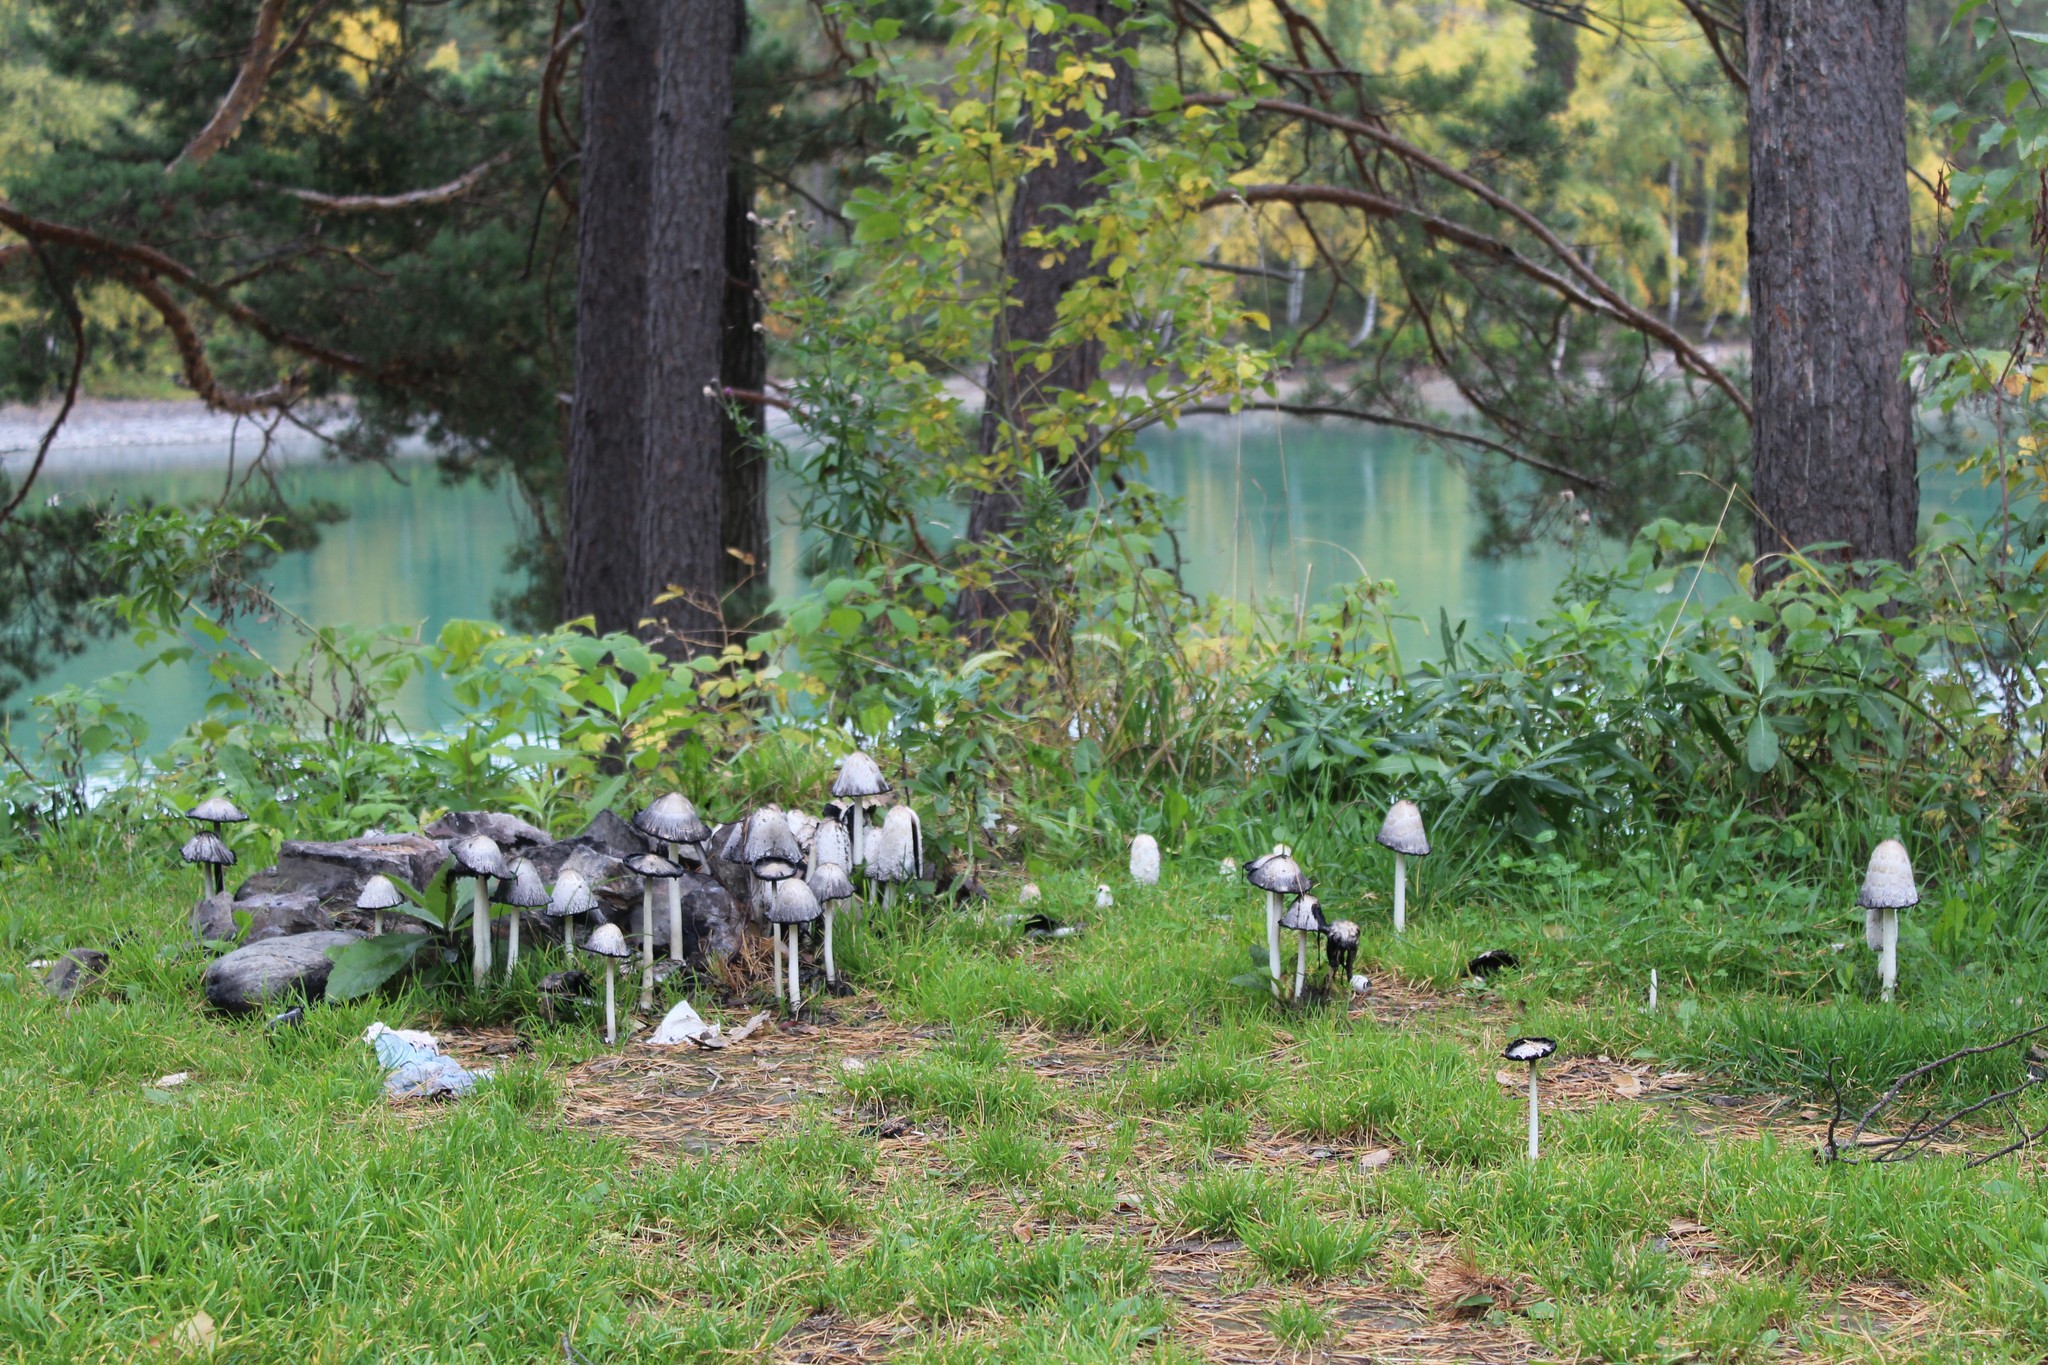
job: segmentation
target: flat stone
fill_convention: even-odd
[[[424,834],[431,839],[449,840],[482,834],[490,838],[508,853],[522,854],[553,842],[549,833],[516,816],[491,811],[454,811],[445,815],[425,829]]]
[[[231,1014],[248,1013],[284,996],[301,996],[310,1002],[320,999],[333,966],[326,950],[361,939],[359,932],[329,930],[276,938],[243,946],[211,962],[202,976],[202,988],[209,1005]]]
[[[256,895],[297,891],[312,891],[329,913],[350,909],[364,882],[379,874],[423,888],[447,859],[445,846],[423,836],[406,834],[374,834],[348,840],[326,842],[287,841],[280,847],[277,865],[251,876],[236,892],[237,901]]]
[[[231,893],[221,892],[203,897],[194,904],[189,920],[192,935],[202,943],[225,942],[235,939],[238,932],[233,916],[233,899]]]
[[[317,894],[309,890],[253,894],[237,900],[232,909],[249,915],[249,927],[243,942],[253,943],[300,934],[330,930],[336,927]]]
[[[60,1000],[69,1000],[101,981],[110,963],[109,955],[101,950],[86,948],[69,949],[53,963],[43,978],[44,989]]]

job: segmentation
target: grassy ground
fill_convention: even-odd
[[[862,991],[718,1054],[603,1046],[593,1021],[540,1022],[531,982],[557,964],[542,951],[515,985],[481,1001],[425,994],[309,1011],[304,1027],[277,1034],[203,1013],[195,987],[205,958],[182,941],[192,878],[159,872],[161,830],[134,847],[104,831],[0,876],[0,1355],[31,1362],[198,1358],[239,1361],[1180,1360],[2039,1360],[2048,1348],[2048,1200],[2034,1155],[1970,1171],[1952,1154],[1887,1167],[1816,1164],[1828,1058],[1863,1092],[1907,1066],[2036,1018],[2037,1003],[2009,980],[1952,973],[1909,931],[1898,1007],[1869,1000],[1857,917],[1809,890],[1759,888],[1755,905],[1701,904],[1658,875],[1582,878],[1546,862],[1429,867],[1405,938],[1390,936],[1382,901],[1334,884],[1326,904],[1367,924],[1360,964],[1377,986],[1356,1008],[1285,1011],[1231,984],[1261,933],[1258,901],[1201,863],[1171,861],[1162,888],[1121,886],[1113,912],[1088,909],[1095,872],[1041,877],[1051,908],[1092,922],[1080,938],[1027,944],[983,914],[899,909],[861,924],[843,956]],[[499,1079],[466,1102],[392,1107],[360,1033],[378,1019],[435,1030]],[[1558,1037],[1541,1163],[1525,1160],[1521,1096],[1496,1053],[1522,1031]],[[69,1006],[45,997],[25,963],[74,944],[113,948],[110,982]],[[1529,964],[1479,989],[1461,979],[1471,954],[1502,945]],[[1963,1099],[2017,1074],[2010,1052],[1983,1060],[1948,1084]],[[1663,1007],[1645,1011],[1641,979],[1660,965]],[[755,1004],[695,996],[735,1023]],[[2048,1122],[2038,1099],[2012,1117]]]

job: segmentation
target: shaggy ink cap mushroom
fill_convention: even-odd
[[[372,876],[365,882],[354,903],[354,907],[359,910],[378,911],[397,908],[407,903],[406,898],[390,878],[381,874]]]
[[[867,801],[893,790],[874,759],[862,751],[855,751],[842,761],[830,790],[832,795],[837,798]]]
[[[899,804],[890,808],[875,842],[869,849],[869,875],[876,880],[909,882],[919,880],[922,869],[921,829],[914,811],[908,806]]]
[[[1557,1043],[1548,1037],[1532,1036],[1516,1038],[1507,1045],[1502,1054],[1507,1060],[1532,1064],[1554,1053]]]
[[[699,844],[710,838],[712,833],[689,800],[679,793],[671,792],[662,796],[636,814],[632,822],[635,828],[651,839],[671,844]]]
[[[182,847],[180,853],[183,860],[188,863],[213,867],[223,867],[235,865],[237,856],[218,835],[207,829],[194,834]]]
[[[1869,910],[1895,910],[1917,906],[1920,899],[1907,851],[1898,840],[1887,839],[1879,844],[1873,852],[1858,897],[1859,907]]]
[[[449,845],[449,853],[461,875],[476,878],[502,878],[511,875],[512,870],[498,845],[487,836],[479,834],[455,840]]]
[[[511,875],[498,880],[492,891],[492,898],[495,903],[518,908],[537,908],[549,904],[549,893],[532,862],[520,857],[511,864]]]
[[[805,881],[814,896],[823,904],[851,898],[855,891],[843,865],[836,862],[821,862],[812,868]]]
[[[1407,856],[1427,857],[1431,850],[1425,833],[1420,811],[1413,801],[1397,800],[1389,810],[1376,837],[1377,842],[1397,853]]]
[[[249,817],[225,797],[214,796],[201,802],[186,813],[188,818],[198,822],[211,823],[216,825],[246,822]]]
[[[1262,856],[1246,866],[1246,879],[1253,888],[1283,895],[1299,895],[1310,890],[1314,884],[1301,870],[1291,855],[1285,852]]]
[[[761,874],[760,865],[771,861],[794,865],[804,862],[802,850],[784,812],[775,806],[764,806],[749,819],[743,851],[744,860],[756,867],[756,875],[765,880],[781,880],[793,874],[793,870],[778,876]]]
[[[584,950],[598,956],[615,960],[628,960],[632,955],[632,949],[627,943],[621,930],[614,924],[607,923],[600,926],[590,934],[582,946]]]
[[[1314,896],[1305,893],[1296,897],[1289,905],[1280,918],[1280,927],[1289,930],[1314,933],[1324,933],[1329,926],[1322,914],[1320,904]]]
[[[562,871],[548,900],[546,912],[550,917],[561,918],[586,914],[596,907],[596,898],[586,878],[572,867]]]
[[[773,924],[788,925],[808,923],[821,918],[824,912],[820,899],[803,879],[790,876],[775,883],[766,911],[766,918]]]
[[[847,828],[829,819],[819,825],[812,840],[811,859],[812,865],[836,864],[844,877],[845,869],[853,867],[853,859],[851,838]]]
[[[624,860],[624,866],[638,876],[655,879],[673,879],[683,875],[683,869],[658,854],[644,853],[635,855]]]
[[[777,858],[766,858],[752,864],[752,872],[756,879],[764,882],[775,883],[799,877],[802,869],[801,864]]]
[[[1143,885],[1152,885],[1159,881],[1161,861],[1160,850],[1156,839],[1150,833],[1140,833],[1132,840],[1129,852],[1129,874],[1132,882]]]

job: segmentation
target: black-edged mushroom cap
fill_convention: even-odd
[[[1901,842],[1888,839],[1879,844],[1871,856],[1866,875],[1859,892],[1858,903],[1861,908],[1878,910],[1910,908],[1919,904],[1919,896],[1908,854]]]
[[[1250,885],[1261,890],[1287,895],[1297,895],[1309,891],[1314,883],[1301,870],[1290,854],[1275,854],[1257,860],[1246,868],[1246,878]]]
[[[1325,931],[1327,939],[1338,948],[1352,948],[1358,944],[1360,932],[1359,927],[1355,922],[1348,920],[1340,920],[1329,923]]]
[[[594,930],[582,945],[585,951],[616,960],[629,959],[633,953],[618,925],[605,923]]]
[[[634,827],[652,839],[676,844],[698,844],[710,838],[712,832],[689,801],[679,793],[670,792],[660,797],[633,818]]]
[[[630,871],[644,878],[661,879],[673,879],[683,875],[683,869],[676,864],[657,854],[643,853],[625,859],[624,864]]]
[[[836,862],[821,862],[812,868],[806,879],[806,883],[820,902],[825,903],[852,898],[854,889],[844,867]]]
[[[874,759],[863,752],[857,750],[842,761],[830,790],[834,797],[864,800],[887,793],[892,790]]]
[[[775,882],[766,909],[766,917],[769,922],[779,924],[801,924],[819,919],[823,913],[822,903],[802,878],[790,877]]]
[[[742,860],[757,865],[766,860],[778,860],[791,864],[802,863],[802,850],[783,811],[776,806],[764,806],[749,818]]]
[[[449,845],[449,853],[461,875],[482,878],[501,878],[510,875],[511,869],[498,845],[487,836],[479,834],[455,840]]]
[[[518,908],[536,908],[549,904],[548,892],[537,870],[529,860],[520,857],[512,865],[511,875],[498,881],[493,889],[492,898],[495,903]]]
[[[851,836],[845,827],[832,820],[820,824],[813,838],[810,862],[814,867],[828,863],[835,864],[843,870],[853,865]]]
[[[1556,1049],[1556,1042],[1548,1037],[1533,1036],[1516,1038],[1507,1045],[1502,1054],[1508,1060],[1531,1063],[1551,1055]]]
[[[596,898],[586,878],[572,867],[560,873],[549,899],[546,913],[551,917],[563,917],[587,914],[596,907]]]
[[[1303,894],[1296,897],[1284,911],[1279,921],[1280,927],[1284,929],[1320,933],[1326,931],[1327,923],[1323,917],[1319,903],[1313,895]]]
[[[786,880],[798,878],[802,870],[802,864],[779,858],[764,858],[752,864],[751,869],[753,876],[762,882],[777,883]]]
[[[407,904],[407,899],[390,877],[379,874],[371,877],[365,882],[354,903],[356,909],[374,911],[396,908]]]
[[[919,880],[922,874],[921,859],[921,829],[915,812],[908,806],[899,804],[891,807],[867,853],[867,874],[871,879],[886,882],[909,882]]]
[[[211,866],[231,866],[237,862],[236,854],[211,830],[202,830],[194,835],[181,847],[180,854],[184,861],[188,863]]]
[[[1395,802],[1389,810],[1376,837],[1378,843],[1404,856],[1427,857],[1431,851],[1425,832],[1419,808],[1411,801],[1403,799]]]
[[[220,824],[245,822],[249,817],[225,797],[214,796],[201,802],[186,813],[187,817],[195,821]]]

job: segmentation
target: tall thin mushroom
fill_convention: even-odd
[[[181,847],[180,856],[187,863],[201,866],[203,870],[204,886],[212,894],[220,894],[224,889],[224,868],[236,864],[237,856],[218,835],[208,830],[199,830]]]
[[[606,923],[598,927],[587,939],[583,946],[586,951],[606,959],[605,1013],[606,1026],[605,1039],[607,1044],[616,1043],[617,1035],[615,985],[621,962],[631,959],[631,949],[617,925]]]
[[[1156,885],[1159,881],[1161,861],[1159,845],[1150,833],[1141,833],[1132,840],[1129,851],[1129,874],[1133,883],[1141,885]]]
[[[561,919],[563,934],[563,946],[565,957],[571,952],[573,945],[572,932],[574,919],[595,909],[597,903],[595,895],[584,875],[573,868],[565,868],[560,874],[550,896],[546,912],[549,917]]]
[[[1857,901],[1866,912],[1866,942],[1880,954],[1881,997],[1885,1002],[1893,1001],[1895,989],[1898,910],[1918,905],[1919,895],[1908,853],[1900,841],[1887,839],[1874,849]]]
[[[865,821],[866,811],[876,799],[892,790],[875,760],[862,751],[855,751],[842,761],[831,787],[831,795],[847,804],[853,860],[848,866],[849,873],[858,867],[865,867],[868,855],[868,832]]]
[[[472,924],[473,982],[479,989],[487,983],[491,964],[489,881],[510,876],[511,869],[498,845],[487,836],[479,834],[457,839],[450,844],[449,851],[459,877],[468,877],[472,883]]]
[[[512,862],[510,875],[497,881],[492,898],[495,903],[511,908],[505,975],[510,980],[518,957],[521,923],[525,911],[546,906],[549,901],[548,891],[532,863],[523,857]]]
[[[917,881],[922,875],[923,858],[920,820],[908,805],[899,804],[891,807],[869,851],[868,872],[870,878],[884,883],[884,906],[893,905],[897,884]]]
[[[779,943],[786,925],[788,933],[787,953],[788,973],[788,1004],[792,1018],[800,1012],[801,1003],[798,932],[801,925],[815,921],[825,913],[819,900],[802,877],[790,877],[775,881],[773,886],[767,916]]]
[[[1539,1158],[1540,1144],[1538,1097],[1538,1063],[1556,1050],[1555,1040],[1544,1037],[1521,1037],[1511,1041],[1504,1050],[1503,1055],[1508,1060],[1527,1063],[1529,1067],[1528,1159],[1533,1162]]]
[[[654,964],[653,941],[654,917],[654,882],[661,880],[672,880],[681,876],[681,868],[657,854],[643,853],[624,860],[625,866],[642,879],[642,910],[641,927],[642,949],[642,980],[639,1006],[642,1011],[652,1010],[654,1003]]]
[[[1396,801],[1387,813],[1376,841],[1394,852],[1394,869],[1393,926],[1397,934],[1405,931],[1406,905],[1406,876],[1405,857],[1427,857],[1431,852],[1418,806],[1406,799]]]
[[[1266,894],[1266,920],[1269,972],[1273,992],[1276,998],[1280,997],[1282,974],[1280,938],[1280,922],[1285,897],[1302,894],[1310,890],[1313,884],[1303,873],[1286,845],[1276,845],[1273,853],[1254,859],[1245,866],[1246,881]]]
[[[775,883],[800,877],[802,870],[802,853],[784,811],[770,804],[759,809],[749,817],[742,855],[748,864],[763,918],[773,924]],[[775,993],[778,1000],[783,999],[782,936],[778,928],[773,935]]]
[[[683,845],[700,845],[710,838],[712,832],[689,801],[679,793],[671,792],[662,796],[635,816],[633,824],[643,835],[665,844],[668,860],[681,865]],[[682,961],[682,921],[680,880],[671,877],[668,882],[669,922],[669,956],[672,961]],[[695,860],[702,862],[701,851]]]
[[[1310,934],[1324,934],[1328,926],[1323,916],[1319,902],[1313,895],[1305,893],[1297,896],[1282,914],[1279,923],[1282,930],[1294,930],[1297,934],[1297,963],[1292,997],[1298,1001],[1304,994],[1306,982],[1307,945]]]
[[[408,900],[389,877],[379,874],[368,878],[355,901],[355,909],[373,912],[373,936],[380,936],[384,933],[383,912],[406,904]]]

